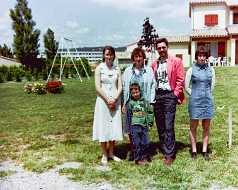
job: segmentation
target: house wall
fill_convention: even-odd
[[[190,55],[188,53],[189,46],[189,42],[187,43],[173,43],[169,44],[169,54],[176,56],[176,54],[182,54],[184,67],[189,67],[190,65]]]
[[[205,5],[194,5],[192,9],[191,16],[191,25],[192,29],[204,29],[209,27],[205,25],[205,15],[210,14],[217,14],[218,16],[218,23],[217,27],[221,28],[225,28],[228,24],[229,20],[228,18],[228,14],[227,7],[224,5],[207,4]]]
[[[233,37],[231,40],[230,51],[231,57],[231,61],[230,65],[233,66],[235,65],[236,51],[236,41]]]

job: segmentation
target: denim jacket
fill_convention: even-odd
[[[154,103],[155,101],[155,84],[156,84],[153,71],[151,67],[147,66],[144,66],[144,71],[142,75],[143,77],[144,82],[143,83],[143,91],[142,93],[146,101],[147,101],[150,103]],[[123,74],[122,81],[123,79],[123,103],[124,105],[129,101],[130,97],[129,87],[131,82],[132,77],[134,68],[133,65],[128,67],[127,67]]]

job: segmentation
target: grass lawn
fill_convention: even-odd
[[[238,186],[238,161],[237,157],[238,147],[238,100],[237,96],[238,92],[238,68],[235,67],[231,68],[216,68],[216,83],[214,95],[215,99],[216,113],[212,124],[209,148],[211,153],[211,160],[206,162],[199,153],[197,161],[192,161],[190,157],[190,147],[188,138],[189,126],[189,120],[187,110],[187,104],[177,107],[176,124],[176,139],[178,147],[177,159],[171,167],[165,167],[161,159],[162,155],[158,150],[158,136],[155,125],[150,131],[151,145],[154,155],[152,163],[147,166],[137,166],[132,162],[126,160],[128,146],[126,141],[118,143],[116,152],[124,159],[122,163],[109,162],[110,171],[103,172],[96,169],[100,162],[101,155],[101,151],[97,142],[92,142],[92,127],[95,98],[94,80],[84,80],[83,84],[76,80],[65,80],[65,93],[61,94],[34,95],[24,93],[23,89],[24,83],[6,83],[0,84],[0,161],[11,159],[23,164],[26,169],[37,172],[42,172],[64,162],[74,161],[83,163],[82,167],[75,169],[62,169],[61,174],[69,174],[75,180],[87,183],[96,183],[106,181],[124,189],[202,189],[217,185],[221,187],[234,186]],[[231,105],[233,109],[233,145],[230,151],[227,147],[227,127],[228,109]],[[201,126],[198,131],[198,146],[201,146],[202,132],[201,134]],[[0,177],[5,176],[7,174],[1,173]]]

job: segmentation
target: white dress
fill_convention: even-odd
[[[105,142],[114,140],[119,141],[117,140],[122,140],[122,129],[121,108],[121,103],[122,102],[118,101],[116,107],[116,111],[112,112],[110,110],[104,100],[99,96],[97,96],[96,101],[94,116],[93,129],[93,140],[97,140],[100,142]],[[116,97],[118,93],[117,88],[119,72],[120,72],[118,67],[114,66],[110,69],[109,69],[105,63],[101,63],[98,67],[99,67],[100,77],[100,86],[105,95],[109,98],[114,98]]]

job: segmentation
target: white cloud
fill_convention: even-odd
[[[77,29],[76,33],[81,34],[86,34],[90,32],[90,28],[86,27],[77,27],[80,29]]]
[[[67,27],[71,29],[75,29],[78,28],[79,24],[75,21],[67,21],[66,24]]]
[[[12,22],[10,17],[9,15],[9,11],[6,11],[6,12],[2,14],[4,15],[0,15],[0,34],[1,32],[0,38],[0,42],[3,43],[7,43],[5,44],[10,45],[12,44],[13,36],[13,32],[11,26]]]
[[[132,12],[138,12],[150,14],[158,14],[163,18],[175,18],[181,21],[185,19],[184,18],[188,16],[188,5],[187,1],[175,0],[164,0],[162,1],[154,0],[107,0],[90,0],[105,7],[108,6],[113,8],[126,10]]]

